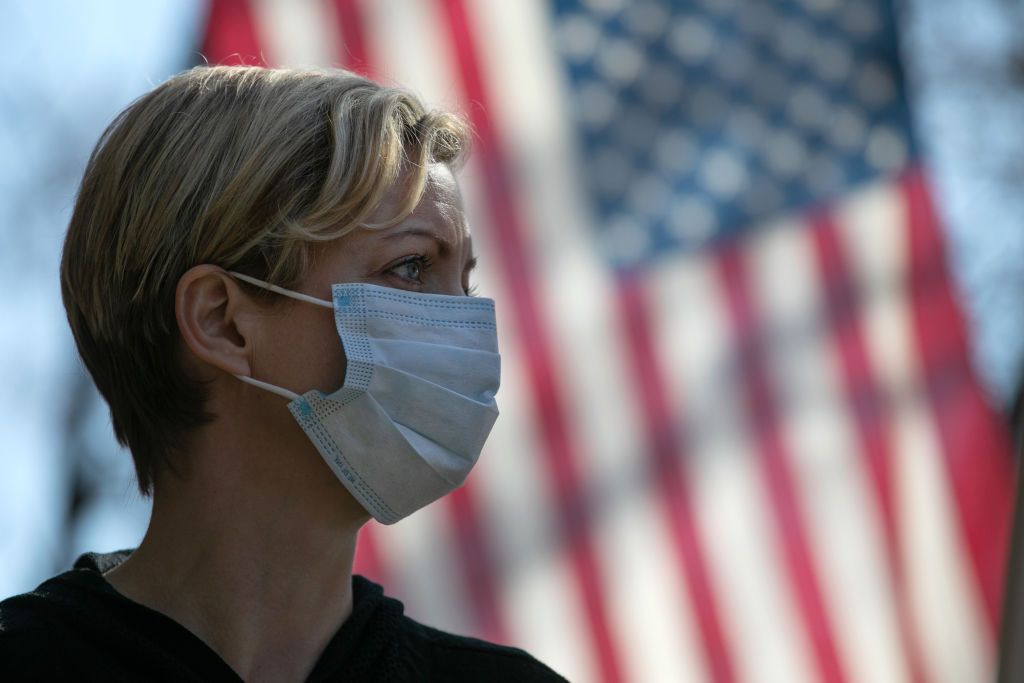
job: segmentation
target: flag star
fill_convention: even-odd
[[[895,96],[895,85],[892,73],[886,65],[873,61],[865,64],[858,70],[854,86],[858,97],[862,102],[870,107],[878,109],[889,103]]]
[[[863,149],[866,143],[867,129],[864,118],[856,109],[849,107],[843,107],[836,110],[830,120],[830,125],[828,129],[828,134],[830,142],[845,151],[855,151]]]
[[[698,146],[692,137],[681,130],[673,130],[663,135],[655,151],[655,158],[659,167],[668,173],[680,176],[693,168],[698,154]]]
[[[835,83],[841,83],[849,77],[853,67],[853,60],[848,49],[844,43],[836,39],[822,39],[815,42],[812,52],[812,67],[822,79]]]
[[[683,94],[684,84],[682,77],[678,70],[662,60],[652,64],[643,75],[639,83],[640,96],[645,103],[656,109],[663,110],[678,102]]]
[[[563,18],[558,27],[558,36],[561,50],[572,62],[582,64],[592,60],[598,49],[601,37],[601,32],[596,22],[588,16],[580,14],[573,14]]]
[[[905,163],[907,154],[906,144],[903,136],[896,130],[888,126],[878,126],[871,131],[868,139],[866,153],[866,158],[871,165],[880,171],[891,171],[899,168]]]
[[[796,175],[804,165],[807,155],[806,146],[803,140],[787,129],[780,129],[769,135],[763,147],[766,165],[783,178],[790,178]]]
[[[700,180],[702,185],[712,194],[722,198],[728,198],[739,194],[748,182],[748,174],[744,160],[733,151],[726,148],[721,148],[710,151],[701,163],[700,170]]]
[[[605,244],[612,261],[623,267],[629,267],[641,262],[645,257],[650,247],[651,237],[651,231],[649,225],[637,217],[622,213],[611,217],[605,229]]]
[[[672,194],[671,189],[665,181],[658,174],[649,173],[633,180],[628,191],[628,202],[636,213],[650,215],[656,218],[663,214]]]
[[[704,21],[695,17],[687,17],[674,24],[669,39],[669,46],[684,62],[694,65],[701,63],[710,56],[716,46],[716,39],[713,29]]]
[[[610,124],[614,117],[618,108],[618,100],[614,92],[602,81],[590,79],[578,86],[575,99],[577,111],[577,117],[588,129],[601,130]]]
[[[684,243],[693,244],[703,243],[713,235],[717,225],[717,218],[713,207],[699,195],[683,195],[674,201],[668,215],[668,229],[671,235]]]
[[[787,106],[787,114],[789,119],[799,126],[810,129],[815,129],[828,126],[830,116],[829,103],[821,90],[809,83],[798,85]]]
[[[649,43],[657,39],[664,33],[669,17],[668,12],[661,3],[650,0],[645,0],[641,2],[635,2],[626,10],[624,20],[627,27],[632,34],[639,39]]]
[[[632,42],[624,39],[614,39],[607,42],[604,47],[596,56],[595,62],[598,72],[610,80],[620,84],[630,83],[636,80],[646,65],[646,56]]]

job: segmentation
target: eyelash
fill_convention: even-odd
[[[386,272],[393,273],[402,280],[415,283],[419,285],[423,284],[422,280],[410,278],[399,274],[394,271],[409,264],[418,264],[420,271],[420,276],[434,264],[428,256],[420,254],[407,257],[396,263],[388,268]],[[468,286],[465,290],[466,296],[477,296],[477,286],[475,283]]]
[[[388,271],[393,273],[398,277],[408,282],[412,282],[418,284],[423,284],[421,279],[423,272],[427,270],[431,267],[432,263],[431,259],[425,255],[414,255],[405,258],[387,269]],[[412,278],[396,273],[398,269],[411,264],[417,264],[419,267],[419,278]]]

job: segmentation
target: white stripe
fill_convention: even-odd
[[[776,538],[775,516],[762,479],[754,437],[742,419],[744,400],[730,369],[734,344],[726,314],[728,309],[714,265],[706,259],[695,257],[682,262],[658,270],[651,309],[656,343],[674,393],[672,399],[678,413],[691,427],[687,450],[688,478],[700,530],[706,542],[708,567],[721,611],[723,627],[734,655],[736,675],[741,681],[795,683],[814,680],[811,651],[804,634]]]
[[[860,287],[872,293],[863,319],[871,360],[893,401],[891,416],[893,423],[891,450],[895,461],[893,471],[897,497],[897,512],[915,624],[921,634],[923,656],[929,680],[947,683],[990,680],[990,655],[984,637],[985,630],[980,601],[973,586],[967,553],[955,517],[955,504],[942,461],[941,447],[921,382],[913,338],[910,304],[903,286],[908,261],[905,205],[897,190],[885,184],[874,189],[844,209],[841,233]]]
[[[266,59],[271,66],[286,67],[312,67],[335,66],[339,61],[338,21],[329,2],[322,0],[252,0],[254,19]]]
[[[792,221],[765,231],[745,244],[755,308],[779,335],[766,345],[772,382],[779,400],[780,428],[790,465],[819,583],[842,665],[850,680],[877,683],[906,680],[886,554],[883,519],[865,468],[855,426],[851,420],[841,378],[841,366],[831,339],[821,278],[808,225]]]
[[[578,168],[557,61],[552,52],[546,7],[538,3],[496,3],[485,5],[465,3],[478,41],[491,106],[490,113],[521,184],[516,198],[523,210],[526,244],[538,268],[535,289],[552,345],[552,355],[579,459],[581,484],[598,493],[594,501],[594,537],[608,619],[628,681],[705,680],[702,646],[693,623],[681,567],[675,561],[658,492],[649,488],[646,434],[637,411],[636,388],[629,379],[628,356],[617,311],[615,285],[594,247],[592,227],[577,182]],[[529,82],[529,91],[509,87],[503,84]]]
[[[473,608],[464,587],[465,574],[459,566],[460,551],[443,500],[430,505],[394,525],[383,526],[377,525],[373,530],[386,575],[394,581],[385,591],[405,602],[406,614],[433,627],[461,634],[472,633],[475,625]]]
[[[362,3],[367,46],[373,56],[374,73],[384,82],[407,88],[425,99],[429,105],[451,110],[459,110],[459,81],[449,46],[448,31],[437,11],[437,3],[420,0],[375,0]]]

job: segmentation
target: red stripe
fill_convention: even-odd
[[[372,77],[371,63],[369,58],[365,36],[365,29],[360,0],[333,0],[342,44],[340,57],[340,63],[348,69]]]
[[[604,681],[622,681],[619,652],[610,630],[602,593],[603,583],[590,536],[576,448],[571,439],[561,391],[554,373],[551,346],[538,308],[533,275],[524,248],[522,223],[512,199],[512,185],[506,176],[507,164],[488,113],[489,98],[478,65],[478,54],[462,0],[436,0],[447,17],[452,45],[466,100],[472,103],[469,114],[479,139],[475,154],[481,162],[483,186],[491,216],[490,222],[500,246],[497,252],[511,299],[512,312],[524,351],[527,378],[533,394],[533,403],[560,510],[564,546],[570,550],[577,583],[588,619],[592,646]]]
[[[496,597],[497,591],[494,575],[493,553],[480,526],[478,504],[471,484],[472,478],[459,489],[453,492],[443,503],[454,533],[464,588],[474,613],[475,635],[493,642],[505,642],[506,636]],[[349,69],[369,75],[375,71],[370,61],[365,34],[366,27],[360,0],[334,0],[343,36],[342,63]]]
[[[496,598],[497,591],[493,555],[481,529],[475,491],[470,481],[450,495],[446,501],[446,509],[457,538],[457,549],[460,555],[463,584],[473,607],[476,626],[475,631],[481,638],[493,642],[507,642],[506,632]]]
[[[889,444],[891,426],[887,412],[889,406],[881,393],[870,363],[863,332],[860,325],[862,304],[860,292],[856,290],[834,221],[824,212],[815,217],[811,231],[826,302],[827,333],[831,336],[831,346],[837,350],[841,362],[844,391],[856,427],[863,464],[873,488],[882,519],[886,561],[891,575],[894,605],[896,612],[899,634],[912,681],[922,683],[926,678],[920,646],[912,619],[895,511],[891,468],[892,456]]]
[[[968,352],[967,331],[948,280],[943,243],[923,173],[919,169],[906,173],[903,186],[907,209],[910,248],[909,286],[916,336],[928,396],[941,440],[945,465],[955,500],[960,524],[982,599],[993,642],[997,631],[1013,493],[1013,471],[1008,430],[986,399],[972,371]]]
[[[379,530],[377,523],[372,520],[363,526],[358,535],[353,568],[353,573],[361,574],[385,586],[390,584],[385,565],[379,551],[376,537]]]
[[[735,681],[731,650],[721,626],[718,607],[704,556],[703,542],[695,522],[681,461],[683,454],[663,380],[665,376],[655,356],[649,329],[649,314],[643,287],[636,276],[626,275],[619,279],[618,303],[629,346],[636,386],[645,421],[651,467],[652,487],[660,488],[662,506],[673,543],[678,563],[687,583],[691,604],[679,606],[684,610],[693,610],[696,614],[709,671],[714,682]]]
[[[211,0],[202,50],[203,55],[209,64],[238,64],[265,65],[256,28],[250,9],[248,0]]]
[[[752,419],[762,472],[775,514],[783,552],[798,605],[813,651],[820,680],[829,683],[840,682],[844,679],[806,535],[795,486],[781,437],[776,406],[769,383],[759,338],[759,326],[753,307],[739,245],[735,242],[720,248],[719,263],[726,290],[729,309],[737,337],[740,341],[740,369],[746,384],[748,412]]]

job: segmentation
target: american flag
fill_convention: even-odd
[[[211,0],[202,55],[212,62],[346,66],[419,92],[431,104],[464,112],[476,130],[475,152],[461,179],[481,261],[480,290],[498,301],[503,361],[502,415],[476,470],[462,489],[392,528],[371,524],[361,535],[356,568],[405,601],[411,616],[443,628],[524,647],[574,681],[851,681],[976,682],[991,678],[1012,487],[1012,464],[1003,423],[986,401],[968,361],[968,334],[947,269],[943,234],[912,130],[893,7],[879,0]]]

